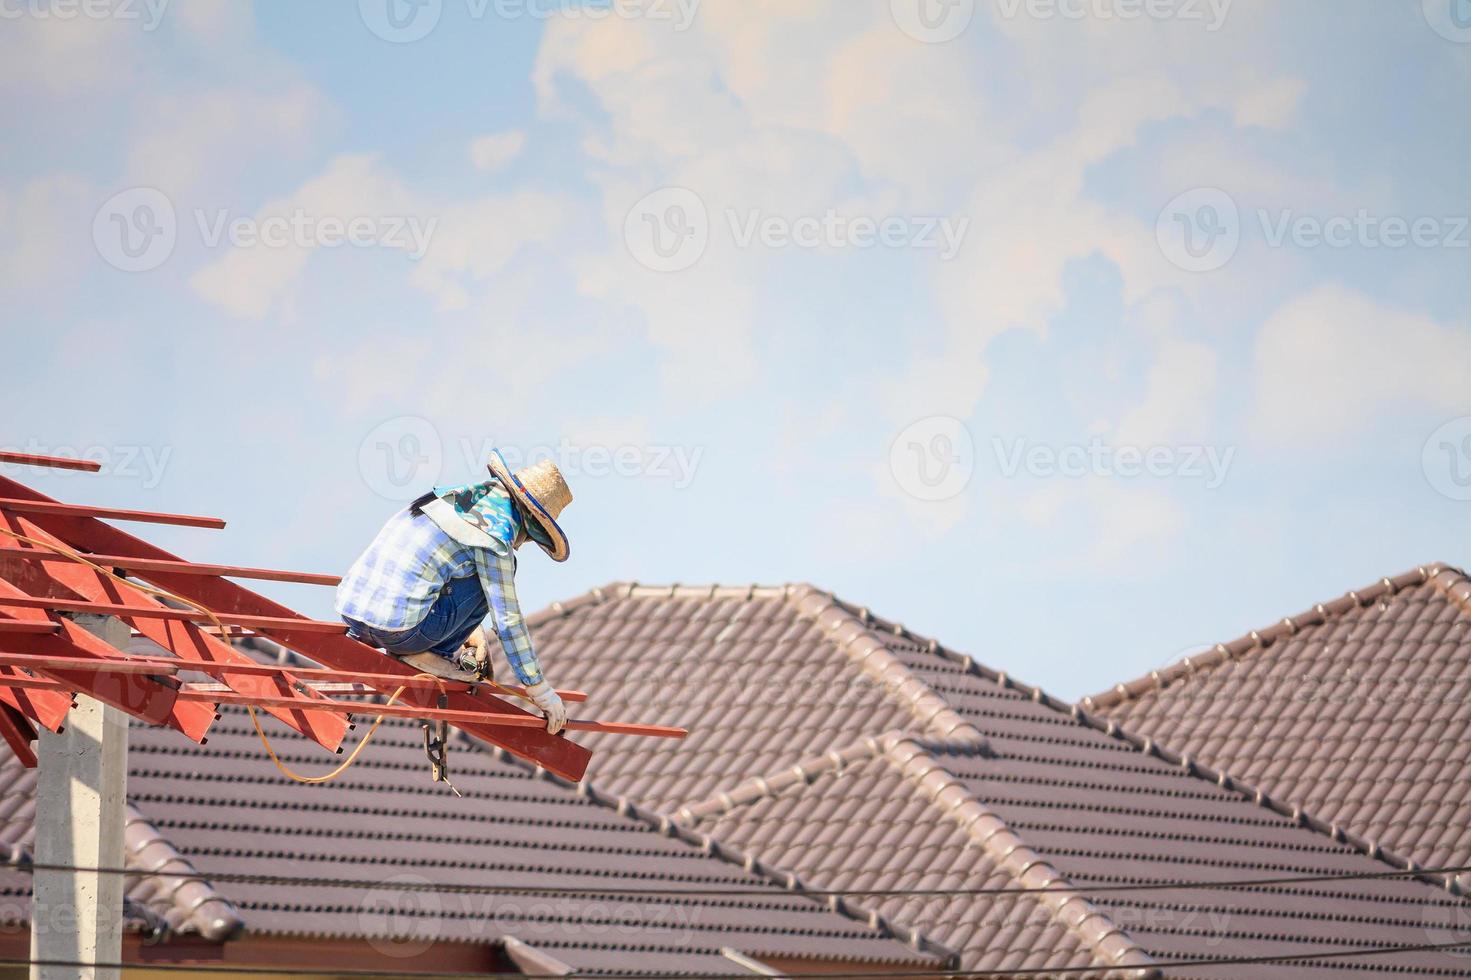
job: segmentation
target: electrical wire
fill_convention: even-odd
[[[20,862],[9,865],[17,871],[72,872],[129,876],[137,878],[164,877],[188,881],[267,885],[290,885],[369,890],[391,887],[394,891],[478,895],[587,895],[661,898],[732,897],[767,898],[795,896],[819,899],[851,897],[884,897],[1033,896],[1051,893],[1093,895],[1097,894],[1192,890],[1223,890],[1290,886],[1304,884],[1417,878],[1422,875],[1471,873],[1471,865],[1396,871],[1249,878],[1193,882],[1139,882],[1108,885],[1055,885],[1033,888],[842,889],[785,888],[777,884],[764,888],[667,888],[462,884],[423,882],[386,882],[360,879],[261,874],[235,872],[186,874],[175,871],[109,867],[88,867],[57,863]]]

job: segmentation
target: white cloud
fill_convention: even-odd
[[[525,145],[526,137],[524,131],[514,130],[501,133],[478,137],[471,142],[470,150],[472,162],[477,170],[487,173],[492,173],[502,170],[518,157]]]
[[[1306,82],[1300,79],[1284,77],[1272,80],[1248,90],[1240,95],[1235,103],[1234,122],[1239,127],[1255,126],[1278,130],[1286,129],[1295,121],[1301,101],[1306,91]]]
[[[1388,307],[1346,286],[1331,284],[1316,288],[1287,304],[1267,319],[1257,335],[1254,353],[1255,402],[1251,428],[1263,441],[1293,447],[1348,439],[1380,416],[1412,406],[1448,414],[1471,414],[1471,329],[1436,322],[1429,317]]]
[[[53,286],[69,274],[76,274],[86,260],[94,255],[87,232],[91,225],[94,190],[84,181],[71,175],[55,175],[29,181],[13,192],[0,187],[0,288],[11,290],[34,289]]]
[[[1189,520],[1186,510],[1174,496],[1162,489],[1105,478],[1056,480],[1011,499],[1012,513],[1037,531],[1050,535],[1056,546],[1040,550],[1031,566],[1048,574],[1126,576],[1138,570],[1150,570],[1169,564]],[[1082,534],[1068,531],[1072,527],[1084,529]]]
[[[432,215],[436,223],[431,247],[412,273],[411,282],[434,296],[440,310],[466,309],[472,302],[474,284],[484,285],[490,278],[501,272],[517,253],[528,245],[546,245],[555,241],[572,220],[572,205],[568,199],[536,191],[517,191],[447,204],[441,206],[417,205],[413,213]]]
[[[241,177],[249,175],[260,160],[303,155],[313,146],[325,120],[331,115],[331,108],[317,89],[299,82],[266,92],[237,88],[222,88],[156,96],[135,125],[128,165],[131,183],[159,188],[182,204],[188,201],[223,207],[222,194],[233,194]]]
[[[382,166],[375,154],[339,156],[320,174],[286,197],[268,203],[253,216],[254,224],[307,218],[309,227],[328,220],[347,224],[361,219],[371,223],[384,244],[375,247],[404,250],[405,262],[417,258],[405,278],[434,297],[441,310],[465,310],[479,294],[471,290],[500,272],[525,245],[550,242],[570,218],[570,205],[557,197],[530,191],[458,201],[434,201],[424,197]],[[201,297],[239,318],[259,319],[290,300],[313,252],[322,245],[321,235],[301,241],[294,239],[283,246],[223,244],[224,256],[197,271],[190,283]],[[221,219],[219,214],[205,214],[203,236],[211,235]],[[201,219],[190,214],[180,219],[197,225]]]
[[[314,248],[293,240],[282,247],[227,247],[223,257],[197,271],[189,282],[199,296],[235,316],[247,319],[261,319],[292,293]],[[288,220],[298,212],[318,217],[333,216],[344,220],[361,215],[414,214],[411,194],[399,181],[381,171],[373,154],[336,157],[321,176],[313,178],[288,197],[269,202],[254,217],[258,220],[272,218]],[[193,216],[184,216],[181,221],[193,222]]]
[[[1218,356],[1214,349],[1202,343],[1171,339],[1162,343],[1148,372],[1143,399],[1126,414],[1119,424],[1115,438],[1117,445],[1147,447],[1186,442],[1197,443],[1207,438],[1215,414],[1218,367]]]
[[[5,16],[0,34],[0,80],[9,90],[26,92],[28,96],[68,97],[94,90],[108,91],[126,87],[128,79],[136,78],[138,65],[144,56],[147,38],[137,22],[120,22],[112,18],[76,16],[69,19],[20,15]]]

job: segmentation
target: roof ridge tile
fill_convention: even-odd
[[[1265,651],[1282,638],[1294,635],[1306,627],[1322,625],[1334,618],[1410,588],[1432,582],[1463,613],[1471,616],[1471,583],[1462,571],[1445,563],[1432,563],[1393,577],[1386,577],[1362,589],[1354,590],[1326,603],[1319,603],[1300,614],[1287,617],[1265,628],[1251,631],[1229,642],[1219,643],[1202,655],[1184,658],[1176,663],[1084,698],[1079,702],[1088,710],[1105,710],[1163,688],[1176,681],[1253,653]]]
[[[771,882],[785,891],[798,892],[803,890],[801,879],[795,872],[763,862],[755,854],[738,849],[686,825],[676,818],[636,804],[631,798],[603,791],[586,778],[576,784],[544,769],[532,765],[495,746],[489,746],[461,735],[460,742],[480,750],[489,752],[498,760],[533,773],[541,778],[568,789],[595,804],[616,811],[619,815],[643,823],[662,835],[680,840],[700,848],[702,852]],[[917,952],[942,958],[948,967],[958,962],[959,953],[935,941],[918,930],[898,925],[876,911],[863,908],[837,895],[831,895],[825,905],[835,913],[864,924],[878,933],[902,943]]]
[[[1259,806],[1399,871],[1424,872],[1424,867],[1413,860],[1383,848],[1379,842],[1347,831],[1336,823],[1318,818],[1297,804],[1275,798],[1227,772],[1206,766],[1149,738],[1128,732],[1110,718],[1093,714],[1095,697],[1071,705],[1038,687],[1022,684],[1005,672],[994,671],[969,656],[941,646],[937,641],[914,634],[900,626],[869,616],[870,620],[914,641],[926,643],[929,650],[960,665],[966,672],[1027,695],[1030,699],[1136,749],[1242,796]],[[1461,595],[1471,604],[1471,581],[1459,568],[1436,562],[1379,582],[1313,608],[1324,616],[1339,615],[1410,587],[1433,581],[1459,604]],[[1231,644],[1218,644],[1212,653],[1219,657],[1238,657],[1255,644],[1272,642],[1303,627],[1311,612],[1284,619],[1276,626],[1253,632]],[[1460,897],[1465,892],[1460,880],[1456,875],[1422,873],[1415,877]],[[813,589],[841,606],[841,602],[828,594]]]
[[[1157,976],[1154,959],[1100,908],[1078,892],[1050,890],[1059,885],[1072,885],[1069,879],[1028,843],[998,814],[989,808],[937,760],[926,745],[902,732],[894,732],[878,738],[885,759],[963,830],[998,867],[1008,872],[1033,900],[1047,907],[1076,937],[1112,968],[1130,968],[1127,976]]]
[[[883,758],[922,792],[991,858],[1027,891],[1069,883],[1068,879],[1033,849],[934,757],[936,750],[956,754],[989,753],[987,740],[928,739],[901,729],[894,729],[803,761],[772,774],[750,778],[730,789],[675,811],[674,820],[692,823],[777,795],[863,761]],[[1056,919],[1113,968],[1129,968],[1129,976],[1146,976],[1154,960],[1101,910],[1077,893],[1045,892],[1028,896],[1048,907]],[[975,828],[984,822],[989,832],[980,835]]]
[[[217,942],[234,938],[245,928],[246,923],[236,906],[212,885],[135,805],[128,801],[126,805],[125,830],[126,863],[129,867],[152,876],[158,892],[166,895],[170,905],[187,915],[184,921],[194,926],[203,938]]]
[[[869,627],[876,621],[866,610],[857,615],[850,611],[831,594],[809,585],[800,585],[789,589],[788,601],[798,614],[812,621],[825,631],[832,642],[867,674],[891,693],[915,718],[919,724],[930,729],[943,738],[978,743],[986,742],[984,735],[957,712],[920,677],[892,653],[879,634]]]

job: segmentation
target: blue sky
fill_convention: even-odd
[[[226,516],[224,533],[149,529],[149,535],[199,560],[340,571],[412,488],[474,477],[488,445],[553,454],[570,473],[572,561],[526,560],[519,582],[529,608],[617,579],[662,583],[809,581],[1068,698],[1093,692],[1356,587],[1434,560],[1467,563],[1471,486],[1471,115],[1471,11],[1462,0],[1262,0],[622,0],[613,7],[554,0],[386,0],[317,4],[136,0],[81,8],[65,0],[0,2],[0,127],[0,285],[9,371],[0,395],[0,445],[101,457],[105,476],[21,475],[61,499]],[[329,592],[282,586],[273,593],[312,614],[330,615]]]

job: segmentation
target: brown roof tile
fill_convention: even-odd
[[[1253,784],[1358,837],[1398,861],[1428,868],[1471,865],[1471,773],[1464,765],[1471,743],[1471,584],[1457,569],[1434,564],[1373,584],[1137,680],[1084,700],[1082,704]]]
[[[393,946],[405,940],[489,944],[515,938],[581,973],[689,976],[737,973],[724,948],[754,956],[836,960],[916,969],[934,968],[950,953],[932,945],[917,953],[855,908],[840,914],[811,899],[788,893],[784,884],[728,845],[715,845],[583,783],[575,787],[463,739],[452,756],[454,782],[465,798],[429,783],[417,725],[385,720],[369,749],[340,780],[321,786],[291,785],[270,764],[245,713],[227,708],[203,747],[181,742],[169,731],[133,727],[130,748],[128,866],[166,873],[129,879],[128,897],[162,929],[220,939],[238,934],[348,938]],[[33,777],[12,760],[2,772],[0,842],[23,852],[31,837]],[[297,769],[320,769],[320,749],[272,721],[271,737],[282,760]],[[24,874],[0,875],[0,914],[6,922],[24,922],[29,913]],[[403,891],[400,883],[456,886],[498,885],[573,889],[572,894]],[[708,888],[740,890],[734,897],[601,893],[617,889]],[[413,905],[389,917],[375,910],[408,896]]]
[[[960,951],[964,969],[1092,967],[1102,970],[1181,957],[1293,954],[1351,949],[1365,943],[1402,952],[1366,967],[1420,975],[1471,975],[1471,960],[1404,949],[1427,942],[1427,923],[1464,916],[1467,904],[1417,880],[1353,880],[1228,890],[1108,891],[1110,885],[1167,881],[1198,885],[1247,877],[1382,873],[1390,869],[1362,842],[1314,822],[1293,805],[1024,685],[806,586],[746,590],[617,586],[605,588],[531,618],[544,661],[564,681],[595,692],[587,712],[647,716],[692,729],[686,743],[666,746],[587,735],[595,752],[590,779],[795,875],[810,888],[942,889],[938,895],[853,896],[885,918]],[[1330,976],[1364,971],[1365,963],[1318,961],[1272,975]],[[1073,884],[1079,892],[1040,892],[1046,880]],[[1198,968],[1188,975],[1239,976],[1239,970]],[[1007,895],[967,895],[963,889],[1012,888]],[[664,625],[656,636],[640,626],[654,619]]]

